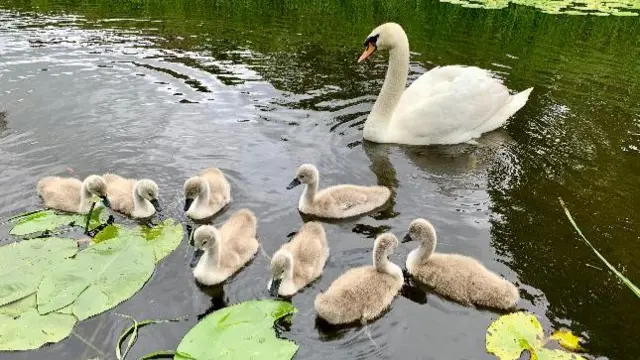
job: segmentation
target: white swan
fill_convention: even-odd
[[[365,41],[365,50],[357,61],[362,62],[379,49],[389,49],[389,65],[384,83],[379,95],[364,125],[364,139],[380,143],[396,143],[413,145],[450,144],[469,142],[485,133],[503,126],[510,117],[525,105],[533,88],[529,88],[515,95],[510,95],[508,88],[486,70],[475,67],[455,65],[435,68],[423,74],[405,90],[409,65],[409,44],[406,34],[400,25],[393,23],[386,23],[374,29]]]

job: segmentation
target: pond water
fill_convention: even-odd
[[[584,233],[611,263],[637,284],[640,280],[638,207],[640,171],[640,22],[638,18],[550,15],[531,7],[513,5],[501,10],[470,9],[435,1],[286,1],[21,1],[5,0],[0,3],[0,111],[7,111],[0,119],[0,218],[41,206],[35,194],[36,179],[51,174],[84,176],[111,171],[133,177],[149,177],[159,182],[165,214],[188,223],[181,209],[183,180],[209,165],[221,167],[231,181],[234,203],[214,221],[218,224],[242,206],[252,208],[259,218],[259,238],[266,253],[272,254],[303,221],[295,208],[301,189],[285,190],[299,163],[314,162],[322,173],[321,186],[342,183],[381,184],[394,188],[393,204],[376,215],[326,225],[332,252],[323,277],[291,300],[299,310],[290,329],[281,335],[299,343],[298,359],[494,359],[484,349],[486,327],[500,314],[461,306],[430,293],[415,291],[398,297],[387,314],[369,326],[377,347],[355,328],[334,330],[317,327],[312,299],[346,269],[370,263],[373,237],[388,229],[401,236],[413,218],[428,217],[439,231],[439,251],[471,255],[518,285],[523,298],[518,307],[537,313],[546,329],[565,327],[587,339],[586,348],[593,357],[634,360],[640,351],[638,299],[580,242],[558,206],[559,195],[567,202]],[[477,146],[409,147],[362,142],[362,125],[380,89],[387,58],[377,53],[369,63],[355,64],[365,36],[384,21],[399,21],[407,31],[412,49],[411,78],[437,65],[470,64],[495,71],[513,91],[535,87],[527,105],[501,130],[481,138]],[[186,321],[143,328],[131,357],[174,347],[202,315],[227,304],[267,297],[268,258],[262,254],[221,289],[202,289],[193,282],[190,265],[194,249],[185,242],[158,266],[152,279],[137,295],[114,310],[78,324],[74,331],[92,345],[88,346],[76,336],[33,352],[0,354],[0,359],[89,359],[103,352],[112,355],[118,335],[129,323],[116,313],[132,315],[138,319],[188,317]],[[401,265],[414,245],[400,247],[391,260]]]

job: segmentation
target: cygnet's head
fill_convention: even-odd
[[[205,180],[201,177],[195,176],[186,180],[184,184],[185,204],[184,211],[188,211],[190,207],[196,198],[203,192],[206,185]]]
[[[402,241],[403,243],[411,241],[418,241],[422,243],[431,243],[435,242],[436,237],[436,233],[435,229],[431,223],[425,219],[419,218],[412,221],[409,226],[409,231],[405,236]]]
[[[193,236],[194,242],[194,246],[199,249],[204,250],[208,249],[214,246],[218,242],[220,234],[218,230],[214,226],[208,225],[202,225],[196,229]]]
[[[287,271],[291,268],[293,263],[293,259],[291,253],[287,251],[280,250],[273,255],[270,266],[272,274],[272,278],[270,282],[269,290],[270,296],[277,296],[279,289],[281,283]]]
[[[296,175],[294,179],[287,187],[287,189],[291,189],[299,185],[304,184],[312,184],[318,182],[319,174],[317,169],[314,165],[310,164],[303,164],[297,169]]]
[[[400,44],[407,43],[408,47],[408,42],[406,34],[400,25],[396,23],[390,22],[381,25],[374,29],[367,37],[364,43],[365,50],[364,51],[358,60],[358,63],[363,61],[370,57],[377,49],[385,50],[391,50]]]
[[[137,189],[136,190],[138,195],[144,199],[148,200],[154,207],[158,212],[162,210],[158,201],[159,193],[158,185],[154,181],[147,179],[143,179],[138,181],[136,185]]]
[[[84,181],[84,185],[89,192],[94,195],[100,198],[106,207],[110,207],[109,201],[107,197],[107,186],[105,181],[103,177],[96,175],[89,175]]]
[[[398,245],[398,241],[397,237],[393,234],[388,232],[389,233],[384,233],[378,236],[375,241],[374,246],[374,253],[382,251],[387,254],[392,253],[396,249]]]

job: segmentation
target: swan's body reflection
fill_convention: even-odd
[[[392,188],[394,201],[399,181],[395,168],[391,162],[391,152],[398,148],[404,156],[413,165],[423,173],[414,176],[425,178],[436,184],[443,195],[451,196],[451,190],[466,189],[477,189],[482,182],[482,188],[486,187],[488,171],[496,164],[511,166],[507,157],[501,156],[501,152],[511,146],[514,142],[505,129],[500,129],[484,135],[478,139],[476,144],[467,144],[424,146],[411,146],[388,144],[379,144],[367,141],[362,142],[365,153],[371,162],[370,169],[377,176],[378,184]]]

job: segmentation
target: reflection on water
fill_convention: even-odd
[[[609,358],[631,359],[640,349],[633,339],[639,319],[634,296],[598,263],[592,252],[579,242],[558,206],[556,197],[563,196],[584,232],[604,255],[632,280],[640,279],[637,210],[640,137],[640,78],[637,18],[554,17],[524,6],[495,11],[475,10],[435,1],[245,1],[80,2],[76,1],[4,1],[0,6],[0,109],[7,112],[0,122],[0,218],[40,206],[32,187],[41,175],[67,175],[70,167],[78,177],[112,170],[129,177],[151,177],[158,182],[166,215],[188,223],[182,212],[182,182],[211,164],[222,168],[231,183],[234,202],[212,222],[221,224],[240,207],[250,207],[258,216],[261,251],[250,265],[221,288],[200,288],[193,279],[191,265],[198,255],[187,241],[159,265],[152,279],[136,296],[109,313],[79,323],[74,332],[93,343],[93,350],[75,336],[36,352],[0,354],[0,359],[87,359],[112,350],[119,333],[128,323],[114,313],[130,314],[139,319],[188,317],[187,321],[145,328],[131,356],[174,347],[203,314],[244,300],[267,298],[268,258],[306,219],[295,209],[301,192],[284,189],[300,163],[315,163],[322,174],[322,186],[347,183],[388,185],[394,192],[389,205],[365,217],[325,224],[332,251],[323,276],[291,300],[299,310],[290,326],[278,330],[301,346],[297,358],[374,358],[493,359],[484,350],[484,333],[497,313],[462,307],[417,286],[406,287],[385,315],[365,328],[327,329],[317,323],[312,299],[346,269],[370,263],[373,238],[384,230],[403,235],[410,221],[419,216],[431,219],[439,233],[439,251],[471,255],[519,286],[523,299],[518,307],[537,313],[546,328],[565,326],[588,338],[587,351]],[[513,90],[535,87],[528,104],[511,119],[507,127],[480,138],[477,145],[413,147],[375,144],[362,140],[362,125],[379,91],[387,64],[384,55],[358,66],[355,62],[369,29],[386,20],[401,21],[412,45],[411,80],[435,65],[459,64],[476,65],[492,70]],[[412,247],[402,245],[390,259],[401,266]]]

